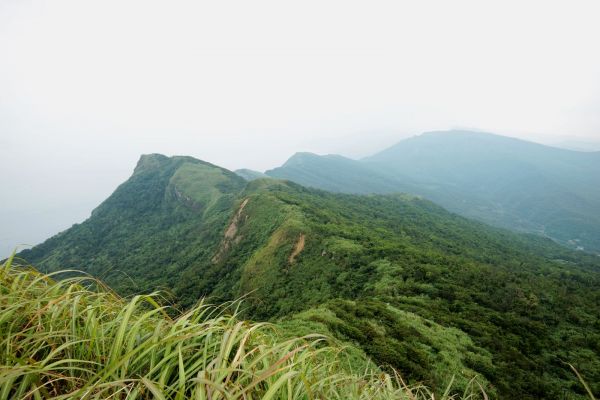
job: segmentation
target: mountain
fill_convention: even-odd
[[[479,132],[451,131],[426,133],[403,141],[379,153],[359,161],[344,159],[338,156],[324,156],[297,154],[281,167],[265,172],[270,176],[291,180],[300,184],[332,191],[350,193],[382,193],[405,192],[423,196],[456,213],[500,227],[544,235],[571,247],[600,253],[600,152],[580,152],[550,147],[517,139]],[[350,177],[346,167],[352,165]],[[301,157],[302,163],[295,162]]]
[[[239,169],[234,171],[236,174],[248,181],[252,181],[252,180],[264,178],[268,178],[268,176],[262,172],[256,171],[249,169]]]
[[[324,188],[329,191],[359,194],[376,193],[387,193],[398,192],[403,183],[398,179],[384,176],[375,169],[371,170],[366,164],[337,155],[330,155],[320,156],[310,153],[295,153],[282,167],[267,171],[265,175],[281,179],[288,179],[308,187]]]
[[[234,173],[189,157],[167,157],[157,154],[142,156],[132,175],[86,220],[17,256],[48,272],[66,269],[80,269],[104,280],[123,295],[166,289],[177,306],[187,310],[205,295],[217,303],[245,297],[243,315],[253,320],[276,321],[289,336],[318,332],[332,336],[351,347],[356,368],[362,368],[360,361],[365,354],[384,369],[397,368],[410,383],[425,382],[439,393],[455,375],[456,390],[464,389],[475,375],[493,398],[552,399],[571,393],[575,399],[584,394],[566,361],[574,364],[596,391],[600,391],[600,257],[570,250],[540,236],[520,235],[465,219],[417,196],[399,194],[362,196],[330,193],[275,179],[245,180]],[[364,164],[342,159],[349,167]],[[339,157],[324,157],[326,162]]]
[[[565,149],[584,152],[596,152],[600,151],[600,142],[596,142],[580,140],[565,140],[549,144],[552,146]]]

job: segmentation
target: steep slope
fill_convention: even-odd
[[[126,293],[153,290],[159,286],[167,288],[173,287],[179,280],[179,274],[202,260],[210,261],[212,249],[219,244],[220,234],[228,220],[230,211],[237,199],[237,195],[245,187],[245,181],[233,173],[210,164],[188,157],[168,157],[154,154],[141,157],[130,179],[118,187],[112,195],[93,211],[89,219],[22,253],[27,258],[49,271],[60,269],[81,269],[101,278],[111,286]]]
[[[167,288],[183,308],[193,305],[201,296],[210,296],[216,303],[246,296],[244,315],[257,320],[280,320],[289,333],[326,332],[355,347],[386,368],[395,367],[411,382],[424,381],[438,391],[455,374],[459,391],[472,376],[479,375],[490,393],[505,398],[557,398],[566,390],[576,396],[583,393],[565,361],[573,362],[590,382],[600,382],[600,264],[599,257],[573,252],[541,237],[516,235],[461,218],[421,198],[406,195],[360,196],[328,193],[273,179],[259,179],[248,183],[229,171],[186,157],[168,158],[156,155],[142,157],[133,175],[84,222],[19,255],[45,270],[68,267],[82,269],[102,278],[123,294]]]
[[[360,161],[347,160],[341,163],[339,156],[318,156],[304,157],[304,163],[294,163],[266,172],[271,176],[288,179],[301,184],[327,190],[350,193],[380,193],[407,192],[423,196],[454,212],[498,226],[520,231],[532,232],[547,236],[571,247],[600,252],[600,153],[586,153],[554,148],[524,141],[490,134],[474,132],[451,131],[427,133],[401,142],[379,153]],[[338,171],[349,171],[346,166],[352,162],[351,179]]]

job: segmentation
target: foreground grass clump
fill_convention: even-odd
[[[343,351],[325,344],[323,337],[315,335],[299,339],[281,340],[271,325],[241,321],[226,312],[226,308],[217,308],[201,304],[175,319],[170,317],[167,308],[159,305],[157,294],[136,296],[129,300],[122,299],[99,283],[85,278],[71,278],[57,281],[32,269],[13,265],[10,259],[0,269],[0,399],[212,399],[432,399],[433,395],[423,387],[409,388],[396,376],[385,375],[376,369],[352,373],[342,365]],[[475,381],[463,398],[479,398]]]

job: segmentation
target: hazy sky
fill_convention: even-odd
[[[247,167],[262,170],[279,165],[295,152],[340,153],[354,158],[366,155],[408,136],[432,129],[473,128],[550,143],[568,139],[600,142],[600,3],[596,1],[387,1],[187,1],[44,1],[0,0],[0,227],[0,257],[19,242],[33,244],[81,220],[129,176],[140,153],[188,154],[229,168]]]

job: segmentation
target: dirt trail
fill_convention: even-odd
[[[305,234],[301,233],[292,253],[291,254],[288,260],[290,264],[291,263],[294,263],[295,259],[303,250],[305,246]]]
[[[232,220],[232,221],[225,233],[225,238],[228,239],[233,239],[237,232],[238,228],[239,221],[243,210],[247,203],[248,203],[249,199],[245,199],[241,204],[236,214]]]
[[[237,212],[232,219],[232,220],[225,233],[218,250],[216,254],[213,256],[212,261],[213,263],[217,263],[221,261],[232,245],[233,240],[234,244],[238,243],[241,237],[236,237],[242,212],[247,203],[248,203],[249,199],[247,197],[241,204]]]

